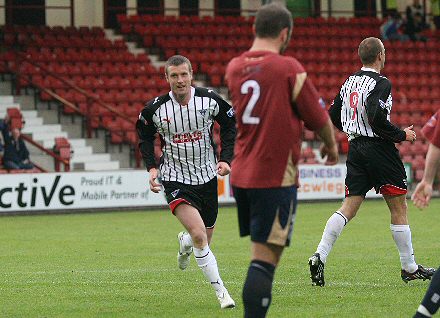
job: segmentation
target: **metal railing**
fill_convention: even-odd
[[[92,121],[91,106],[92,102],[97,104],[112,113],[116,117],[128,122],[134,126],[136,121],[124,114],[123,114],[115,108],[103,102],[100,98],[76,85],[71,81],[51,71],[43,65],[32,60],[22,52],[16,52],[17,62],[16,60],[16,65],[20,65],[20,63],[28,63],[39,68],[46,76],[50,76],[57,79],[66,85],[71,89],[81,94],[86,97],[86,103],[87,105],[85,113],[73,103],[60,96],[52,90],[33,83],[32,82],[32,76],[28,74],[22,74],[18,67],[10,71],[16,75],[15,84],[15,90],[19,95],[21,88],[19,84],[21,76],[27,76],[26,81],[31,84],[41,91],[45,92],[51,96],[61,104],[69,108],[79,114],[83,116],[83,136],[85,128],[88,138],[91,138],[92,134],[91,119]],[[135,145],[131,145],[132,147],[131,151],[135,159],[136,167],[140,167],[141,163],[141,157],[136,143]],[[124,132],[122,131],[112,131],[124,138]],[[108,146],[106,143],[106,149]]]
[[[64,171],[68,172],[69,170],[70,172],[70,161],[71,160],[62,158],[54,152],[48,149],[44,148],[44,146],[35,141],[30,137],[26,135],[22,134],[21,133],[21,138],[32,145],[50,156],[54,159],[54,170],[58,172],[60,171],[60,163],[64,165]],[[46,170],[32,162],[36,167],[44,172],[48,172]]]

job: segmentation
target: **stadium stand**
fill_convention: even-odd
[[[65,114],[78,113],[89,118],[91,130],[102,128],[108,129],[108,143],[121,145],[128,142],[135,147],[136,141],[134,126],[113,112],[111,107],[133,119],[145,101],[168,90],[168,85],[163,78],[163,69],[158,69],[153,66],[147,54],[135,55],[129,52],[125,40],[111,41],[105,38],[104,29],[81,27],[24,27],[17,26],[4,28],[5,44],[12,48],[19,48],[36,64],[24,63],[14,66],[15,59],[13,50],[0,54],[0,71],[5,72],[12,66],[17,73],[29,75],[20,77],[17,89],[31,85],[44,87],[77,106],[77,110],[64,104],[63,110]],[[249,48],[253,36],[251,30],[254,17],[233,16],[197,17],[182,17],[155,15],[119,15],[120,33],[127,38],[134,39],[149,52],[159,54],[163,60],[175,54],[185,55],[193,62],[194,72],[205,75],[211,86],[219,88],[224,86],[223,77],[226,65],[231,58]],[[365,36],[379,36],[379,27],[383,20],[371,17],[349,18],[307,18],[295,18],[296,32],[286,53],[301,60],[327,105],[331,102],[343,80],[360,65],[354,49]],[[386,42],[387,64],[384,73],[393,83],[394,108],[392,121],[402,127],[414,124],[417,132],[439,106],[440,94],[436,88],[440,81],[437,54],[440,48],[438,32],[428,31],[429,42]],[[426,152],[427,143],[420,137],[413,146],[403,143],[399,146],[405,161],[411,164],[416,181],[420,173],[421,159],[416,159],[417,155]],[[317,146],[315,134],[305,130],[302,163],[319,163],[319,158],[313,157],[309,147]],[[69,79],[71,83],[96,97],[111,108],[104,107],[98,101],[91,102],[87,96],[73,89],[58,77]],[[348,142],[344,134],[338,133],[337,138],[341,155],[348,152]],[[45,101],[53,101],[55,96],[42,89],[38,98]],[[43,75],[43,68],[59,77]],[[197,39],[192,36],[195,27],[199,31]]]

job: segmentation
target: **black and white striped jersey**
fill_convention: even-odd
[[[162,180],[194,185],[204,184],[216,176],[216,158],[214,141],[212,137],[214,121],[218,122],[220,126],[221,150],[219,161],[224,161],[230,164],[233,156],[233,150],[236,130],[234,113],[231,106],[212,90],[204,88],[198,88],[191,87],[191,97],[188,105],[181,105],[175,99],[171,91],[148,102],[140,114],[136,125],[140,141],[139,147],[148,170],[156,166],[154,155],[154,141],[156,132],[160,135],[163,146],[163,155],[161,159],[160,168]]]
[[[402,130],[394,125],[390,121],[390,114],[392,106],[391,84],[387,78],[381,75],[373,69],[363,67],[361,70],[353,74],[345,81],[331,106],[329,111],[332,121],[336,127],[347,134],[349,141],[359,136],[374,137],[379,137],[394,142],[400,142],[406,140],[406,133]]]

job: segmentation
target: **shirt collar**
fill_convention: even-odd
[[[195,89],[192,85],[191,87],[190,94],[190,98],[188,104],[194,96],[195,94]],[[174,102],[180,105],[180,104],[175,98],[172,92],[173,91],[169,91],[169,95],[173,101]]]
[[[362,67],[361,70],[364,71],[368,71],[378,73],[375,69],[366,67]]]

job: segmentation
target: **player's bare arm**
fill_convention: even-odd
[[[322,138],[323,142],[320,148],[320,153],[322,158],[327,157],[325,165],[334,165],[338,163],[339,156],[338,152],[338,148],[335,139],[333,129],[333,124],[329,118],[325,125],[318,131],[317,130],[318,135]]]
[[[420,209],[425,208],[429,205],[430,200],[432,196],[433,188],[433,184],[437,169],[440,165],[440,148],[430,143],[427,155],[424,174],[422,180],[417,186],[411,198],[416,206]]]

